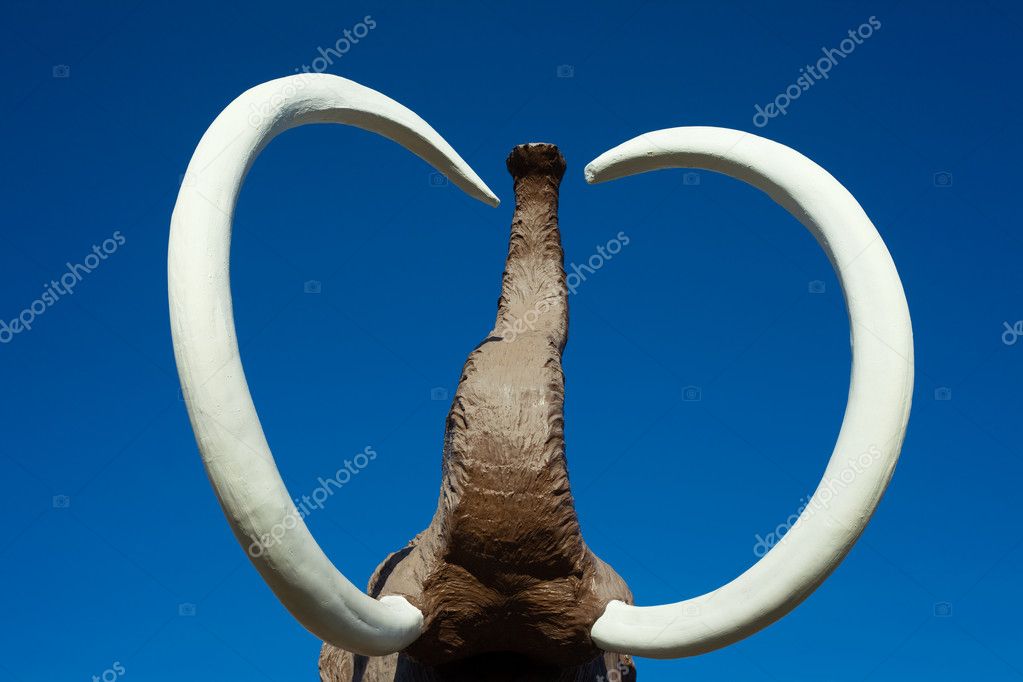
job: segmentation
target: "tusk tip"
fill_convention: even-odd
[[[451,176],[452,180],[463,189],[466,194],[492,207],[496,207],[500,205],[501,201],[491,189],[477,176],[473,172],[472,176],[467,174],[465,178],[459,178],[456,176]]]

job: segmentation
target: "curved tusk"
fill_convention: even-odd
[[[788,147],[742,131],[707,127],[665,129],[636,137],[598,156],[584,171],[590,184],[662,168],[701,168],[724,173],[758,187],[797,218],[814,235],[833,263],[845,295],[850,321],[853,356],[849,398],[839,437],[819,487],[783,540],[738,578],[710,593],[681,602],[653,607],[635,607],[613,600],[591,629],[592,640],[605,651],[659,658],[676,658],[709,652],[749,636],[787,614],[823,582],[847,554],[867,524],[891,478],[903,442],[911,404],[914,371],[911,321],[902,285],[889,252],[866,214],[850,193],[820,166]]]
[[[188,412],[208,474],[232,530],[259,572],[286,608],[317,637],[344,650],[373,657],[401,651],[420,635],[423,615],[403,597],[395,596],[374,600],[355,587],[331,563],[305,526],[280,476],[261,427],[242,368],[234,326],[229,271],[232,217],[241,186],[254,160],[269,141],[285,129],[308,123],[342,123],[379,133],[419,155],[473,197],[495,206],[499,200],[449,145],[416,114],[382,94],[348,80],[326,74],[304,74],[267,82],[243,93],[218,116],[202,138],[190,162],[172,215],[168,259],[169,304],[175,355]]]

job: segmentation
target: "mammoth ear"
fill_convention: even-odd
[[[780,542],[743,574],[712,592],[676,603],[650,607],[633,607],[613,600],[591,629],[592,640],[605,651],[658,658],[676,658],[709,652],[747,637],[787,614],[821,584],[839,564],[862,533],[889,482],[901,450],[910,411],[914,374],[912,328],[902,284],[885,244],[857,201],[836,179],[811,160],[784,145],[741,131],[707,127],[684,127],[645,133],[606,152],[585,167],[586,180],[596,183],[663,168],[701,168],[724,173],[759,188],[786,209],[815,236],[835,268],[845,296],[851,327],[852,369],[848,403],[838,438],[821,483],[795,523]]]
[[[317,637],[347,651],[375,657],[403,650],[421,634],[423,614],[402,597],[385,597],[378,601],[361,592],[335,568],[308,531],[281,478],[263,432],[243,372],[233,320],[229,264],[233,212],[246,173],[264,146],[282,130],[308,123],[343,123],[379,133],[420,156],[471,196],[495,206],[499,200],[442,137],[413,112],[380,93],[343,78],[324,74],[303,74],[264,83],[242,94],[215,119],[195,150],[173,212],[168,253],[169,306],[175,356],[190,419],[211,482],[234,534],[259,572],[286,608]]]

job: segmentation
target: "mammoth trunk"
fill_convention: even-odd
[[[516,203],[495,326],[466,360],[446,423],[441,488],[437,511],[429,527],[382,563],[370,583],[370,596],[402,595],[421,610],[424,620],[421,636],[401,654],[383,658],[354,657],[326,646],[320,663],[325,682],[420,682],[507,681],[595,682],[602,679],[636,679],[629,658],[599,651],[589,631],[610,600],[633,601],[625,582],[589,550],[582,537],[569,485],[564,442],[564,377],[561,364],[568,328],[567,290],[558,222],[558,191],[566,164],[555,145],[532,144],[515,147],[506,162],[514,179]]]
[[[465,366],[448,420],[445,481],[446,511],[449,515],[449,559],[475,572],[491,572],[492,566],[477,565],[498,562],[504,569],[537,576],[564,575],[582,552],[581,538],[568,486],[563,434],[564,379],[560,364],[567,331],[567,303],[557,210],[558,187],[566,164],[554,145],[525,145],[514,148],[507,165],[515,180],[516,205],[495,328],[487,340],[471,354]]]
[[[467,643],[479,642],[480,647],[507,646],[510,634],[517,647],[562,664],[583,662],[595,654],[587,632],[600,605],[590,602],[593,565],[583,542],[568,481],[563,432],[564,379],[560,358],[567,338],[567,295],[557,215],[559,186],[566,164],[554,145],[534,144],[515,147],[506,164],[515,181],[516,204],[495,329],[467,359],[448,419],[439,518],[443,530],[441,563],[424,585],[427,632],[438,636],[429,646],[434,659],[446,648],[464,657]],[[489,628],[493,637],[480,637]]]
[[[507,342],[512,342],[524,333],[536,332],[548,338],[562,351],[567,340],[568,313],[566,284],[557,212],[559,186],[565,170],[565,161],[555,146],[543,144],[516,146],[506,162],[513,177],[516,203],[494,334]]]

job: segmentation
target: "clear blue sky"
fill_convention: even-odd
[[[1023,13],[1014,2],[767,3],[527,3],[502,9],[395,3],[5,3],[0,29],[4,81],[3,246],[0,250],[0,319],[14,319],[72,266],[89,260],[97,267],[0,348],[4,385],[0,565],[5,594],[0,680],[315,680],[318,644],[274,599],[230,534],[206,479],[178,392],[166,305],[166,244],[178,181],[202,132],[225,105],[249,86],[301,69],[370,15],[376,26],[326,69],[382,91],[424,116],[506,202],[493,210],[446,186],[434,187],[426,164],[389,141],[343,126],[306,127],[278,137],[255,164],[238,206],[233,262],[236,319],[250,384],[285,481],[297,496],[369,445],[379,457],[307,520],[328,554],[357,583],[428,523],[435,508],[446,400],[430,400],[434,386],[452,391],[465,358],[493,324],[512,206],[504,156],[518,142],[554,141],[569,160],[560,209],[567,263],[581,263],[622,230],[630,242],[571,297],[571,336],[566,354],[568,452],[575,497],[588,542],[626,577],[641,604],[672,601],[713,589],[753,564],[756,542],[795,512],[820,479],[842,416],[849,376],[848,324],[835,276],[815,241],[785,211],[748,186],[712,173],[661,172],[589,188],[581,169],[600,152],[647,130],[684,125],[716,125],[753,131],[792,146],[828,169],[857,196],[894,256],[908,295],[916,337],[917,383],[908,436],[892,485],[861,542],[827,583],[786,619],[728,650],[675,662],[638,661],[641,680],[1003,680],[1023,678],[1020,382],[1023,350],[1005,331],[1023,318],[1017,124]],[[752,116],[873,15],[881,26],[761,129]],[[702,401],[681,400],[684,386],[699,386]],[[322,282],[321,294],[303,293],[307,280]]]

